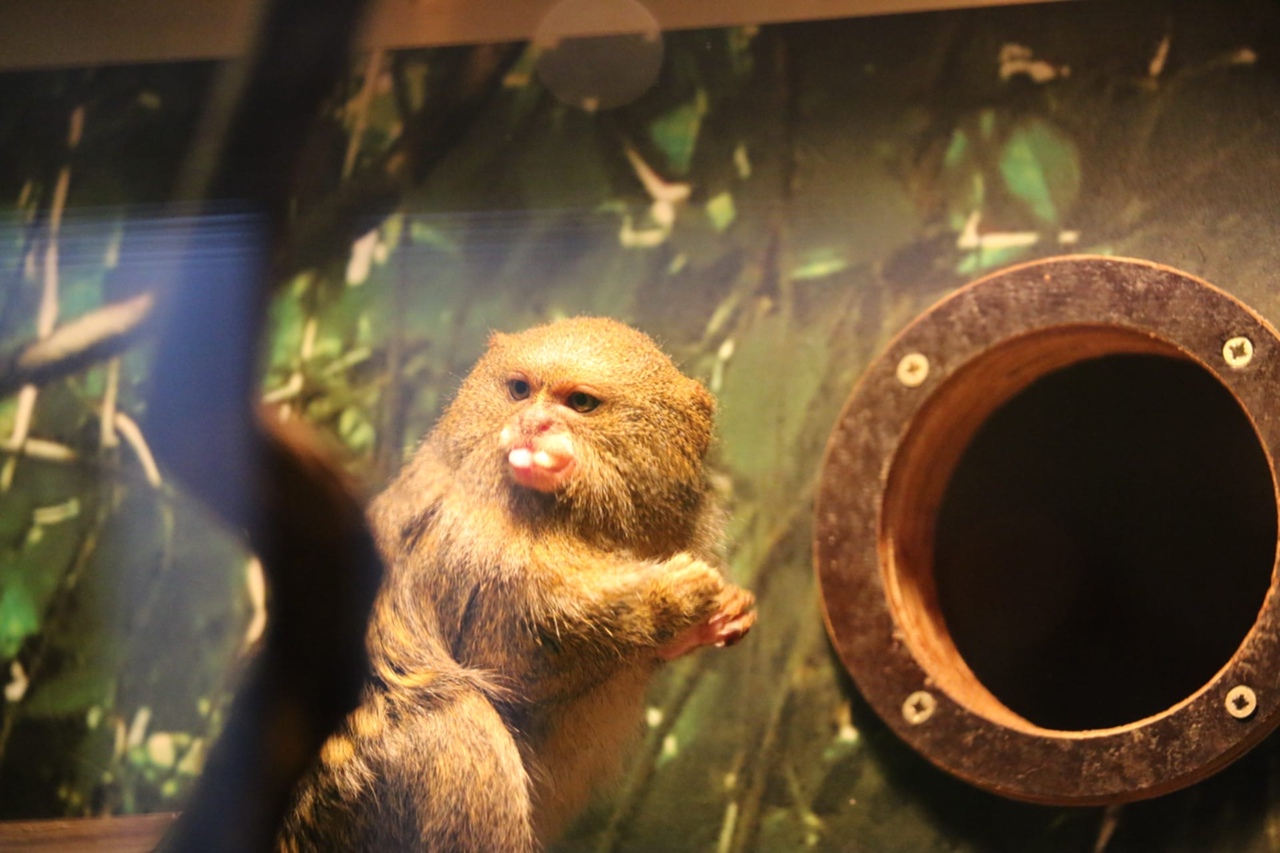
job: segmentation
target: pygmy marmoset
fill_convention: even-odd
[[[389,570],[369,627],[368,644],[374,673],[360,706],[325,746],[317,765],[300,787],[280,841],[285,849],[423,849],[431,851],[534,851],[555,838],[598,785],[616,772],[622,750],[639,729],[645,690],[657,665],[701,646],[732,644],[755,622],[753,595],[725,581],[716,565],[721,522],[702,461],[712,438],[714,400],[702,385],[682,374],[647,336],[614,320],[573,317],[512,335],[496,334],[438,423],[397,479],[371,504],[370,519]]]

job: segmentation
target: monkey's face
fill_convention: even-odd
[[[499,434],[499,445],[507,461],[509,475],[518,485],[541,492],[552,493],[565,488],[577,473],[579,449],[574,437],[575,417],[588,414],[600,406],[600,398],[590,389],[563,382],[547,388],[538,378],[516,371],[506,380],[506,393],[515,406],[512,417]]]
[[[471,372],[437,429],[437,437],[448,442],[459,474],[482,489],[510,489],[519,513],[540,513],[547,510],[582,530],[594,529],[637,548],[650,538],[673,538],[700,503],[706,487],[702,461],[711,439],[714,401],[700,383],[683,375],[647,336],[616,321],[594,318],[572,318],[511,335],[494,334],[488,351]]]

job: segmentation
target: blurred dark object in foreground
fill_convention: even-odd
[[[360,18],[361,0],[275,0],[264,5],[254,51],[245,63],[229,68],[205,118],[206,137],[196,149],[215,152],[206,160],[190,155],[183,192],[203,201],[205,213],[234,214],[237,225],[221,235],[232,242],[220,253],[187,251],[167,304],[162,305],[148,426],[157,458],[232,528],[242,530],[263,565],[271,593],[271,619],[262,649],[251,668],[189,804],[160,846],[167,850],[249,851],[271,849],[289,790],[332,730],[354,706],[368,670],[363,641],[368,612],[380,580],[380,564],[355,493],[301,430],[269,428],[256,414],[257,355],[271,282],[271,263],[283,242],[297,156],[322,100],[337,84]]]

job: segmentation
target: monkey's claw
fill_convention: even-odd
[[[754,607],[755,599],[753,594],[737,586],[726,586],[720,595],[716,610],[703,622],[691,628],[667,646],[660,650],[660,656],[666,660],[672,660],[703,646],[727,647],[735,644],[742,639],[756,621]]]
[[[752,593],[739,587],[731,586],[724,591],[718,610],[712,615],[707,624],[714,633],[714,639],[709,643],[719,648],[733,645],[742,639],[754,624],[757,618],[754,608],[755,599]]]

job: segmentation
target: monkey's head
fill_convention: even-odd
[[[493,334],[489,348],[463,384],[436,431],[447,440],[460,472],[479,482],[498,482],[516,499],[513,505],[570,519],[635,546],[669,539],[692,523],[707,490],[703,461],[711,440],[715,401],[700,383],[683,375],[648,336],[612,319],[576,317],[514,334]]]

